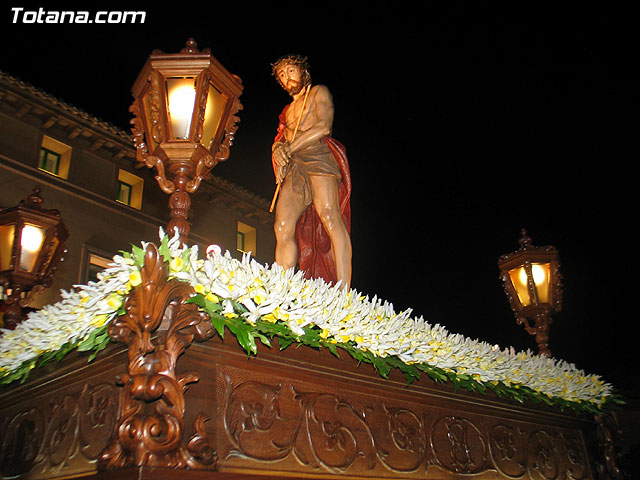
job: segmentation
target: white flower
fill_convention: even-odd
[[[346,291],[339,285],[330,285],[320,279],[304,280],[302,272],[291,269],[285,270],[276,264],[264,267],[245,253],[240,262],[214,244],[207,247],[205,260],[199,260],[197,246],[189,247],[180,242],[177,230],[170,240],[160,228],[160,241],[166,241],[170,256],[171,276],[191,284],[198,292],[215,295],[222,300],[222,314],[230,318],[240,317],[232,302],[238,302],[246,309],[241,318],[253,325],[259,320],[285,323],[294,334],[303,335],[306,326],[316,326],[322,331],[321,337],[333,342],[354,342],[359,348],[368,350],[381,358],[394,355],[406,363],[424,363],[452,372],[464,373],[482,382],[502,382],[508,385],[526,386],[542,394],[577,402],[585,401],[600,404],[612,391],[612,387],[596,376],[586,374],[569,363],[536,355],[529,351],[521,352],[452,334],[439,324],[431,325],[421,317],[414,318],[410,309],[396,313],[393,305],[375,296],[371,299],[354,290]],[[3,330],[0,339],[0,378],[42,353],[56,350],[66,343],[80,341],[90,335],[93,330],[114,318],[126,294],[134,283],[131,279],[140,274],[132,259],[116,255],[109,267],[99,275],[99,281],[75,286],[75,291],[61,292],[61,301],[32,313],[14,330]]]

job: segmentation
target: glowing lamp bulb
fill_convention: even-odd
[[[44,237],[41,230],[38,228],[30,225],[26,225],[22,231],[21,240],[21,244],[22,248],[32,253],[37,252],[40,248],[42,244]]]
[[[545,270],[542,266],[537,264],[532,264],[532,274],[535,285],[540,285],[545,282],[546,278],[546,274]],[[519,278],[520,282],[524,285],[528,284],[527,283],[527,279],[526,272],[523,267],[520,271]]]
[[[177,138],[188,138],[195,101],[196,92],[192,85],[187,85],[183,84],[172,89],[169,95],[169,109],[174,131]]]

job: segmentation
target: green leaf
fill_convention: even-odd
[[[102,338],[96,345],[91,355],[89,356],[88,361],[89,362],[93,361],[99,353],[101,351],[105,349],[109,343],[110,342],[110,338],[107,333],[107,335],[103,337]]]
[[[210,317],[213,325],[216,330],[222,339],[223,337],[224,339],[224,330],[226,323],[226,318],[220,315],[213,313],[215,314],[209,314]]]
[[[134,263],[136,266],[140,267],[140,268],[144,266],[144,256],[145,258],[144,250],[140,247],[133,245],[132,246],[132,252]]]
[[[95,344],[100,341],[102,341],[97,339],[102,335],[106,333],[106,326],[95,330],[90,333],[88,337],[80,342],[77,346],[77,351],[88,351],[94,348]]]
[[[59,350],[55,352],[55,360],[60,361],[64,356],[75,348],[73,344],[65,343]]]
[[[257,331],[253,331],[252,333],[255,337],[259,338],[262,343],[267,346],[270,347],[271,345],[269,338],[265,335]]]
[[[381,358],[371,354],[371,361],[376,369],[383,378],[387,378],[392,368],[385,360]]]
[[[286,337],[295,340],[295,335],[291,331],[287,325],[282,323],[275,323],[258,320],[255,325],[256,330],[270,336]]]
[[[171,260],[171,256],[169,246],[168,248],[169,237],[170,236],[166,235],[161,239],[161,243],[158,249],[159,254],[161,255],[163,259],[167,262]]]
[[[317,348],[321,347],[323,343],[321,338],[319,329],[315,328],[306,327],[303,329],[305,333],[299,337],[299,341],[304,344],[312,347]]]
[[[45,365],[55,359],[55,355],[56,353],[54,350],[53,352],[49,351],[51,352],[46,352],[42,354],[39,356],[37,366],[40,367]]]
[[[232,332],[234,333],[237,339],[239,344],[249,353],[251,352],[251,348],[248,334],[245,330],[236,329],[236,330]]]
[[[247,332],[249,351],[255,355],[257,355],[257,346],[255,341],[255,337],[253,333],[254,332]]]
[[[365,360],[364,353],[361,351],[352,347],[347,349],[351,356],[360,363]]]
[[[324,344],[331,353],[338,358],[340,358],[340,356],[337,350],[337,348],[336,344],[329,342],[325,342]]]
[[[205,298],[204,301],[205,303],[204,307],[206,310],[210,315],[222,311],[223,307],[222,306],[219,302],[215,302]]]
[[[226,325],[229,329],[236,337],[240,345],[249,353],[257,353],[257,347],[254,339],[250,331],[252,327],[239,318],[226,319]]]
[[[290,338],[279,337],[279,341],[280,349],[281,351],[285,349],[291,344],[295,341],[294,340]]]
[[[204,295],[200,294],[196,294],[187,299],[185,303],[189,303],[194,304],[201,308],[205,308],[205,300]]]

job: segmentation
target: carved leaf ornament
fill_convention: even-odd
[[[206,315],[195,306],[186,302],[194,292],[188,283],[168,278],[169,273],[155,245],[149,243],[144,250],[144,263],[140,271],[140,284],[134,288],[124,303],[125,313],[114,320],[109,327],[110,338],[128,344],[129,371],[120,375],[119,381],[123,386],[120,421],[117,438],[101,457],[102,468],[109,469],[131,466],[145,466],[205,468],[215,464],[216,457],[205,438],[203,424],[206,419],[204,414],[199,414],[195,427],[197,434],[186,446],[182,446],[184,425],[185,401],[184,394],[188,384],[199,380],[196,372],[176,373],[176,361],[193,340],[204,341],[213,335],[213,328]],[[163,341],[152,337],[167,315],[170,323]]]

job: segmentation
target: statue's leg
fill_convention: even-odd
[[[296,267],[298,258],[298,250],[295,237],[296,223],[306,208],[301,201],[300,196],[293,191],[292,184],[290,177],[286,177],[281,187],[279,194],[275,212],[274,230],[276,239],[275,260],[276,263],[286,269]]]
[[[337,280],[341,280],[344,287],[349,288],[351,282],[352,264],[352,249],[350,237],[341,215],[339,204],[339,182],[336,178],[329,176],[315,176],[310,176],[313,193],[313,204],[318,216],[330,238],[333,252],[336,270]]]

